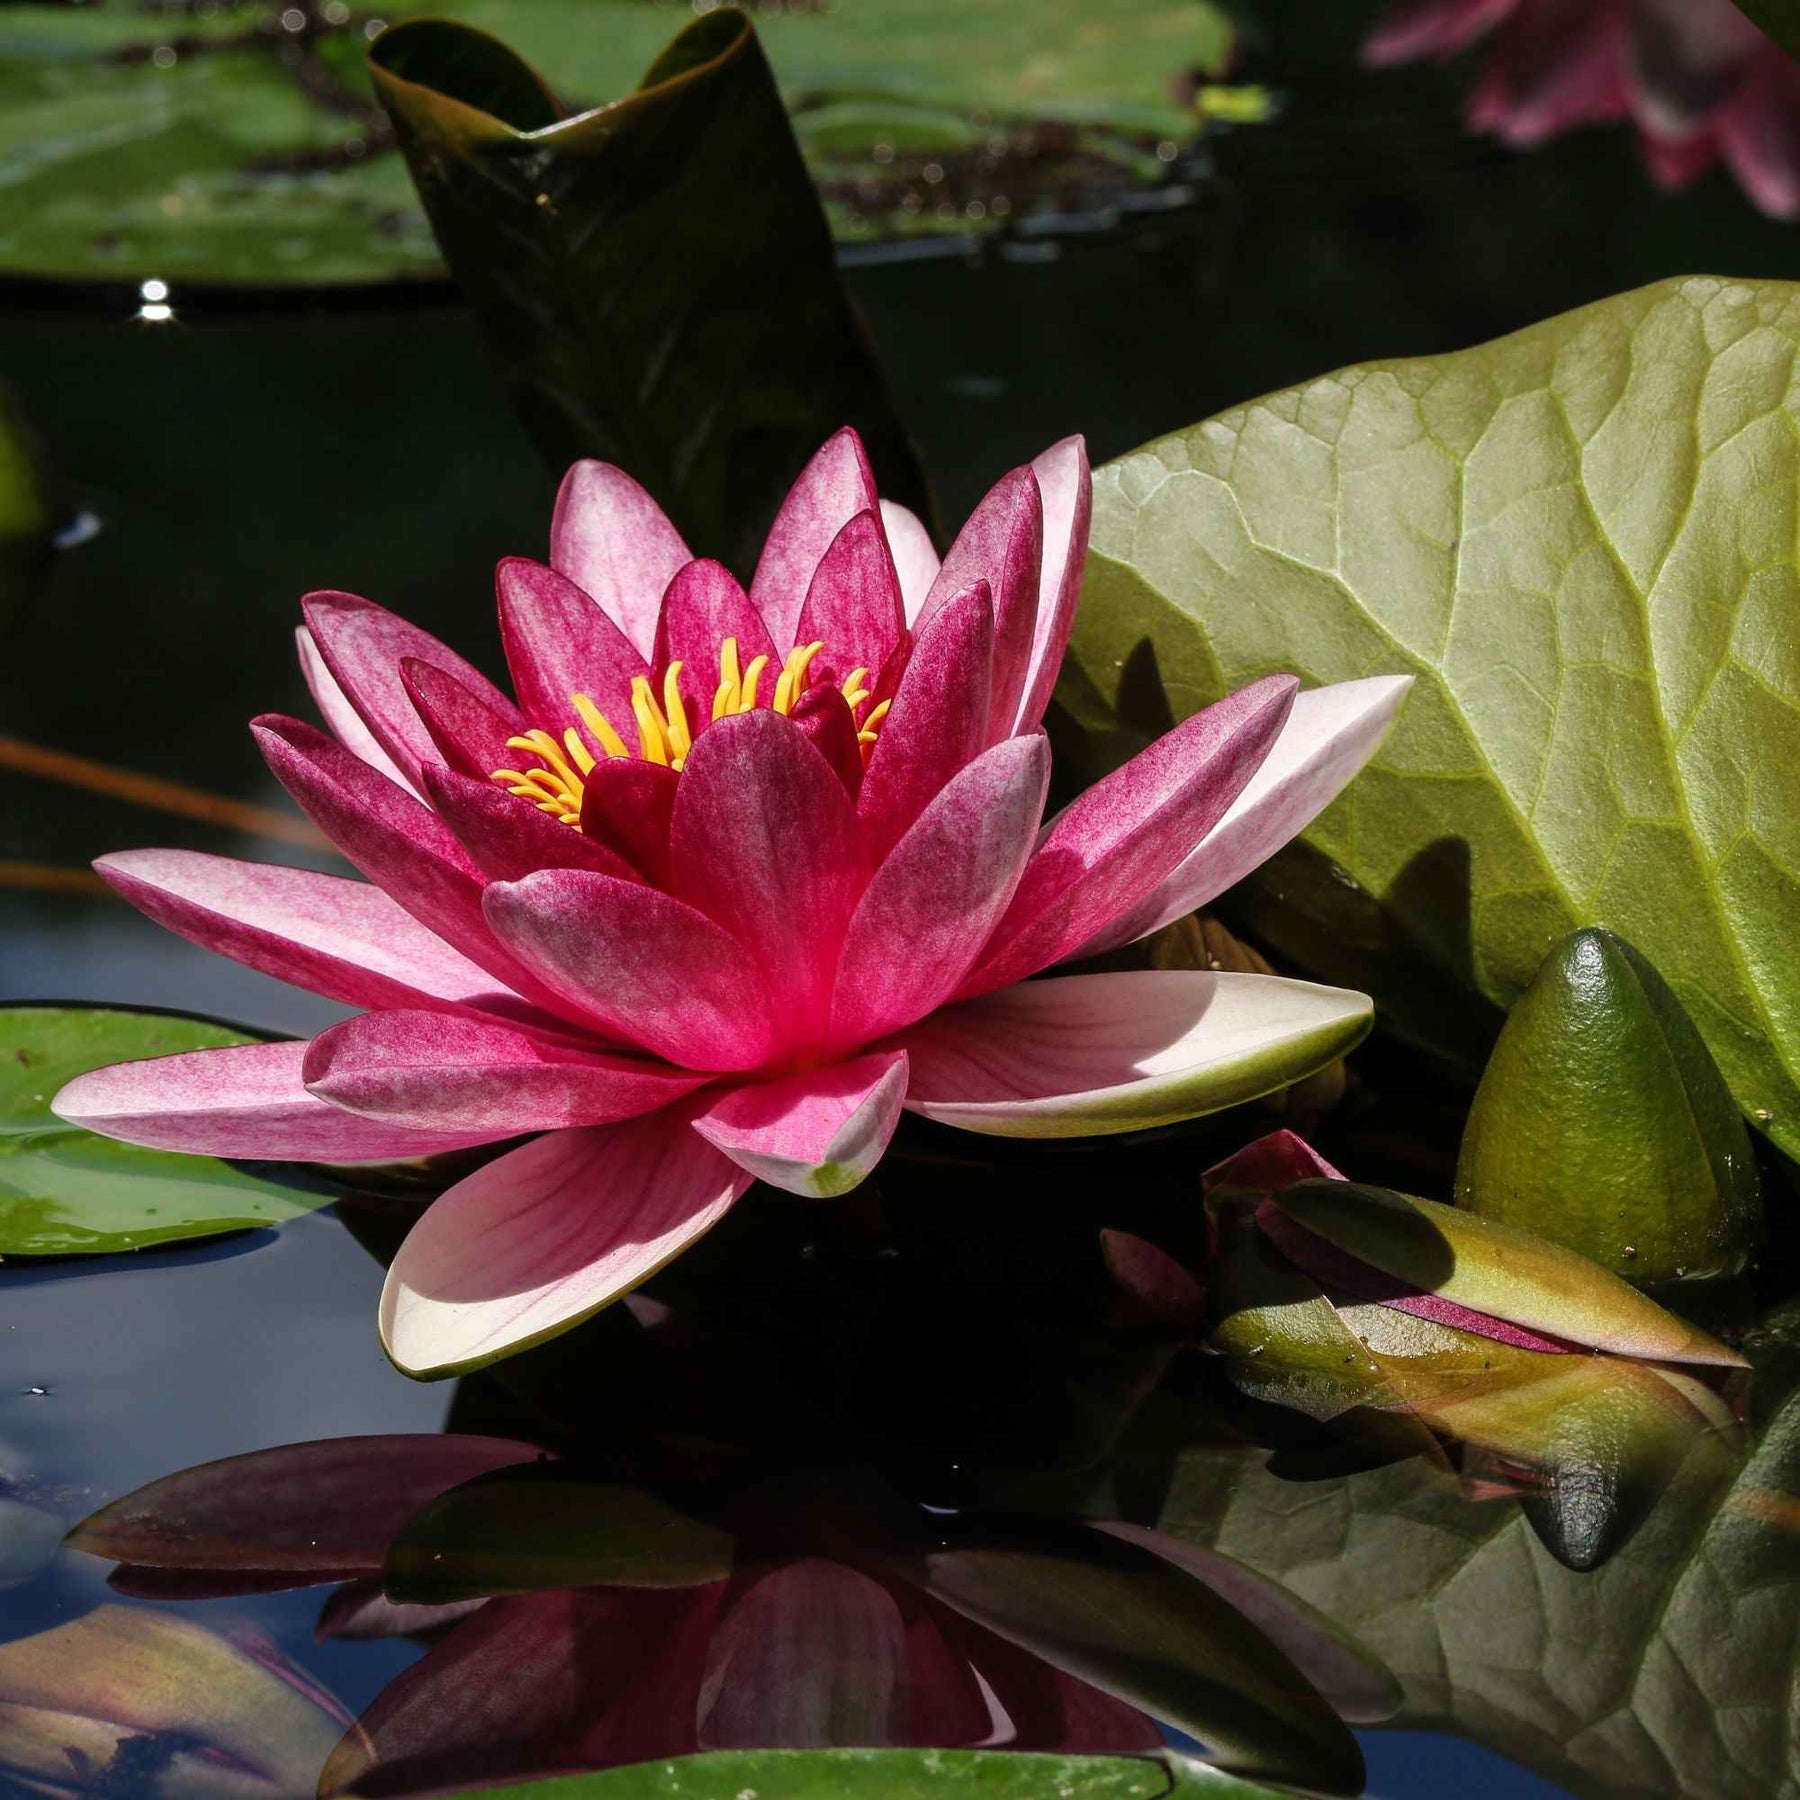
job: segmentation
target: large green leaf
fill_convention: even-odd
[[[885,494],[923,509],[923,478],[835,270],[831,244],[755,32],[744,13],[724,8],[692,22],[651,67],[636,91],[613,106],[566,118],[534,70],[494,37],[445,21],[421,20],[385,32],[370,63],[440,243],[528,429],[556,467],[592,455],[626,466],[662,503],[697,552],[733,562],[746,576],[780,499],[818,445],[844,423],[859,427]]]
[[[0,270],[84,278],[320,283],[441,275],[432,240],[360,66],[370,21],[445,16],[495,33],[551,74],[559,95],[586,106],[627,95],[669,39],[680,12],[638,0],[409,0],[372,10],[327,0],[259,0],[223,8],[146,9],[124,0],[75,7],[32,2],[0,8]],[[858,0],[854,7],[763,8],[759,16],[786,100],[840,235],[851,238],[900,230],[986,229],[1039,205],[1067,208],[1070,187],[1137,185],[1161,171],[1155,144],[1192,133],[1195,115],[1174,96],[1185,72],[1221,68],[1231,40],[1222,10],[1201,0],[1051,0],[1030,9],[969,7],[954,0]]]
[[[1173,1753],[1149,1759],[930,1749],[924,1750],[738,1751],[716,1753],[507,1786],[461,1791],[466,1795],[505,1796],[525,1800],[742,1800],[747,1793],[765,1800],[912,1800],[919,1795],[967,1795],[989,1800],[1179,1800],[1281,1800],[1274,1790],[1250,1784]]]
[[[1386,1661],[1406,1689],[1398,1726],[1449,1728],[1532,1766],[1586,1800],[1635,1800],[1678,1793],[1686,1800],[1792,1800],[1800,1791],[1800,1660],[1796,1656],[1800,1563],[1794,1495],[1800,1479],[1800,1395],[1775,1408],[1748,1463],[1731,1465],[1700,1444],[1631,1542],[1598,1569],[1579,1573],[1556,1563],[1512,1504],[1464,1500],[1448,1475],[1415,1459],[1328,1480],[1285,1480],[1241,1450],[1198,1449],[1181,1457],[1163,1513],[1164,1527],[1250,1563],[1325,1611]],[[1792,1318],[1769,1334],[1792,1337]]]
[[[1791,947],[1800,891],[1800,439],[1796,435],[1800,286],[1692,279],[1615,298],[1466,353],[1351,368],[1240,408],[1110,463],[1096,477],[1093,547],[1064,698],[1105,755],[1260,673],[1286,667],[1319,682],[1403,670],[1419,678],[1398,725],[1373,765],[1306,835],[1305,846],[1262,871],[1247,898],[1258,932],[1294,963],[1373,993],[1391,1025],[1474,1064],[1499,1019],[1471,999],[1516,1000],[1552,944],[1577,925],[1607,925],[1641,948],[1681,996],[1743,1106],[1785,1149],[1800,1149],[1800,961]]]
[[[115,1252],[277,1223],[328,1204],[333,1194],[279,1184],[215,1159],[139,1148],[66,1126],[49,1111],[58,1088],[80,1073],[115,1062],[251,1042],[245,1035],[208,1021],[163,1014],[82,1007],[0,1007],[0,1257]]]

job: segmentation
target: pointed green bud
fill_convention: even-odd
[[[1746,1128],[1708,1049],[1674,993],[1640,952],[1610,932],[1590,928],[1573,934],[1553,950],[1508,1019],[1480,1084],[1462,1142],[1456,1185],[1457,1205],[1469,1212],[1548,1237],[1638,1284],[1740,1272],[1755,1240],[1761,1216],[1760,1185]]]

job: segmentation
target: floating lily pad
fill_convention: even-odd
[[[212,1022],[172,1015],[96,1008],[0,1007],[0,1257],[110,1253],[279,1223],[328,1203],[333,1195],[285,1185],[213,1158],[142,1149],[67,1126],[50,1113],[50,1101],[72,1077],[111,1063],[255,1041],[248,1036]]]
[[[1417,683],[1387,744],[1345,796],[1243,890],[1240,913],[1288,964],[1372,992],[1386,1022],[1477,1070],[1500,1020],[1557,940],[1584,924],[1614,929],[1649,957],[1686,1006],[1743,1108],[1786,1150],[1800,1150],[1800,963],[1790,951],[1800,888],[1800,450],[1792,422],[1800,285],[1702,280],[1664,282],[1455,355],[1350,368],[1242,407],[1121,458],[1096,474],[1093,546],[1064,697],[1100,746],[1130,738],[1275,668],[1320,681],[1410,671]]]
[[[623,0],[410,0],[379,7],[336,0],[173,0],[150,10],[122,0],[79,6],[22,3],[0,9],[0,271],[77,278],[316,284],[441,276],[438,255],[361,63],[378,26],[415,16],[445,17],[492,32],[552,76],[559,98],[574,109],[628,96],[681,23],[685,8]],[[789,108],[842,236],[991,225],[1042,202],[1064,209],[1082,186],[1133,187],[1161,174],[1155,145],[1192,134],[1197,118],[1182,94],[1228,59],[1231,35],[1222,11],[1199,0],[1059,0],[1029,9],[968,7],[951,0],[858,0],[857,6],[773,8],[757,14]]]

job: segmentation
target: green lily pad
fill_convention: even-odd
[[[442,16],[496,34],[547,71],[571,106],[596,106],[628,94],[668,42],[681,11],[636,0],[405,0],[378,8],[339,0],[256,0],[215,10],[184,0],[150,10],[119,0],[76,7],[29,2],[0,8],[0,271],[85,279],[318,284],[442,276],[437,250],[362,68],[369,31],[383,21]],[[839,233],[849,239],[901,229],[986,229],[1056,194],[1065,171],[1133,187],[1158,172],[1156,142],[1191,135],[1197,117],[1177,95],[1185,76],[1224,67],[1232,37],[1222,9],[1198,0],[1052,0],[1028,10],[968,7],[951,0],[860,0],[855,8],[762,9],[757,22]],[[955,195],[954,221],[939,216],[945,195]]]
[[[282,1184],[213,1158],[137,1148],[64,1124],[49,1111],[54,1094],[72,1077],[110,1063],[256,1041],[217,1023],[165,1014],[82,1007],[0,1007],[0,1257],[112,1253],[279,1223],[329,1203],[333,1195]]]
[[[1098,752],[1112,758],[1135,737],[1277,667],[1323,682],[1389,671],[1417,676],[1407,707],[1373,764],[1310,830],[1298,854],[1275,859],[1240,894],[1240,915],[1291,964],[1374,993],[1380,1017],[1417,1040],[1478,1069],[1505,1007],[1522,994],[1551,945],[1584,924],[1616,930],[1653,961],[1689,1011],[1743,1108],[1785,1149],[1800,1152],[1800,962],[1790,952],[1800,888],[1800,448],[1789,413],[1800,330],[1800,286],[1690,279],[1614,298],[1466,353],[1351,368],[1255,402],[1122,457],[1096,474],[1093,547],[1063,696]]]
[[[1629,945],[1605,931],[1586,930],[1559,944],[1511,1014],[1477,1092],[1462,1142],[1456,1179],[1457,1207],[1543,1236],[1637,1283],[1737,1274],[1748,1259],[1761,1217],[1760,1183],[1748,1135],[1717,1067],[1681,1005],[1650,964]]]
[[[748,1792],[764,1800],[833,1800],[846,1794],[866,1800],[911,1800],[920,1795],[970,1795],[989,1800],[1187,1800],[1281,1800],[1274,1790],[1248,1783],[1174,1753],[1144,1758],[1072,1756],[984,1751],[908,1750],[749,1751],[709,1753],[674,1760],[464,1792],[468,1794],[517,1796],[519,1800],[717,1800],[740,1800]]]

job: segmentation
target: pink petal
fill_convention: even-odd
[[[956,774],[935,796],[879,867],[853,915],[840,959],[832,1003],[832,1044],[844,1053],[926,1015],[953,995],[1007,908],[1033,849],[1048,788],[1051,753],[1041,732],[997,743]]]
[[[516,992],[565,1011],[492,937],[481,912],[482,883],[478,869],[446,827],[431,810],[371,770],[330,739],[300,722],[266,714],[251,725],[268,764],[290,794],[347,858],[431,932],[447,941]]]
[[[708,915],[751,952],[778,1004],[779,1044],[804,1052],[822,1047],[836,962],[851,915],[869,877],[856,811],[834,771],[788,719],[768,708],[720,720],[696,742],[680,777],[671,829],[671,864],[679,897]]]
[[[736,579],[719,562],[703,559],[688,563],[673,580],[662,605],[652,662],[659,673],[677,660],[683,664],[680,686],[689,711],[690,727],[697,734],[710,719],[712,704],[721,679],[721,650],[726,639],[736,640],[739,671],[746,671],[759,655],[776,661],[774,644],[761,617]],[[777,669],[764,674],[759,692],[772,695]]]
[[[879,864],[950,778],[986,747],[994,636],[993,611],[986,583],[981,583],[941,607],[919,633],[866,769],[857,804],[873,862]]]
[[[75,1078],[56,1095],[52,1109],[70,1124],[137,1145],[240,1159],[288,1159],[332,1162],[412,1159],[495,1140],[496,1132],[424,1132],[359,1118],[308,1094],[300,1076],[307,1045],[302,1042],[280,1042],[193,1052],[114,1065]]]
[[[1514,148],[1531,148],[1578,124],[1618,118],[1630,103],[1626,81],[1629,46],[1619,6],[1601,0],[1539,0],[1508,21],[1488,59],[1467,107],[1471,126],[1494,133]]]
[[[856,1188],[880,1160],[899,1118],[907,1086],[906,1053],[888,1050],[772,1082],[728,1088],[694,1117],[694,1130],[753,1176],[775,1187],[811,1198],[832,1198]]]
[[[862,751],[854,716],[841,688],[817,685],[810,687],[795,704],[789,716],[796,729],[828,763],[853,802],[859,796],[863,773]]]
[[[941,1010],[896,1037],[912,1059],[907,1109],[967,1130],[1007,1136],[1058,1137],[1142,1129],[1198,1116],[1287,1086],[1348,1051],[1368,1030],[1372,1007],[1365,996],[1275,977],[1180,971],[1132,971],[1037,980]]]
[[[1796,108],[1800,108],[1800,64],[1771,44],[1740,92],[1719,115],[1719,139],[1726,160],[1754,204],[1767,215],[1784,220],[1800,217],[1800,124],[1796,124]]]
[[[1086,957],[1134,941],[1192,912],[1236,884],[1307,827],[1349,783],[1382,743],[1412,684],[1412,677],[1381,677],[1343,683],[1299,693],[1275,743],[1228,810],[1168,877],[1071,954]]]
[[[386,1011],[361,1015],[321,1032],[310,1045],[302,1067],[305,1086],[314,1096],[361,1116],[419,1130],[479,1131],[494,1138],[581,1125],[609,1124],[656,1110],[694,1091],[706,1079],[645,1058],[601,1052],[487,1019],[414,1011]]]
[[[634,880],[638,874],[621,856],[489,780],[474,780],[450,770],[426,769],[423,777],[432,805],[484,876],[491,880],[517,880],[540,869],[552,867],[580,868]]]
[[[898,1605],[885,1587],[865,1574],[821,1558],[802,1558],[750,1580],[712,1634],[697,1711],[698,1740],[703,1749],[767,1748],[796,1750],[905,1743],[909,1696],[906,1625]]]
[[[988,585],[994,612],[994,643],[987,733],[990,742],[1010,733],[1023,695],[1037,627],[1044,542],[1043,501],[1031,467],[1009,471],[990,491],[965,524],[946,557],[920,615],[920,630],[928,628],[938,608],[981,581]]]
[[[573,580],[527,558],[508,557],[497,566],[496,589],[502,642],[521,712],[560,740],[565,729],[577,722],[571,696],[585,693],[614,723],[629,719],[632,677],[648,674],[648,663],[617,625]]]
[[[794,645],[799,618],[817,566],[838,533],[857,513],[880,506],[874,476],[859,435],[847,426],[830,437],[804,468],[775,517],[752,583],[751,600],[766,623],[778,654],[784,655]]]
[[[381,1568],[389,1541],[420,1507],[441,1493],[493,1470],[537,1461],[543,1454],[532,1445],[486,1436],[427,1433],[335,1438],[280,1446],[202,1464],[152,1482],[94,1512],[69,1534],[68,1545],[91,1555],[158,1569],[283,1572],[321,1580]]]
[[[1024,978],[1069,954],[1136,905],[1170,875],[1227,811],[1276,742],[1299,686],[1290,676],[1272,676],[1251,684],[1185,721],[1077,798],[1047,827],[1006,915],[962,992],[979,994]]]
[[[496,883],[485,891],[486,916],[496,936],[552,991],[620,1036],[681,1067],[724,1072],[752,1068],[764,1062],[772,1043],[769,1000],[756,965],[738,939],[689,904],[649,887],[579,870],[545,870],[513,883]]]
[[[1346,1179],[1295,1132],[1284,1129],[1260,1138],[1204,1173],[1201,1182],[1206,1195],[1223,1197],[1234,1194],[1273,1193],[1307,1179]]]
[[[403,787],[411,786],[399,767],[375,739],[332,675],[306,625],[295,627],[298,658],[306,685],[328,729],[347,749]]]
[[[899,642],[905,627],[899,580],[878,514],[870,509],[856,514],[839,532],[817,565],[799,617],[796,642],[803,645],[820,640],[824,645],[823,658],[841,679],[857,667],[878,673]]]
[[[911,627],[921,611],[941,564],[926,527],[911,510],[897,502],[884,499],[880,502],[880,514],[901,587],[905,623]]]
[[[430,1377],[467,1372],[568,1329],[637,1285],[713,1226],[749,1184],[751,1177],[688,1129],[681,1107],[624,1123],[549,1134],[493,1161],[448,1190],[412,1228],[390,1270],[381,1300],[381,1336],[390,1356],[408,1375]]]
[[[344,592],[322,591],[305,595],[302,604],[309,631],[339,688],[411,785],[417,786],[420,766],[440,760],[436,747],[407,694],[401,678],[401,661],[410,657],[431,663],[449,673],[485,705],[503,715],[510,707],[506,699],[481,673],[434,637],[372,602]]]
[[[593,460],[582,460],[571,466],[559,490],[551,529],[550,564],[555,571],[570,578],[591,597],[644,658],[650,658],[654,644],[658,610],[667,587],[692,554],[651,495],[621,469]]]
[[[401,676],[408,697],[446,766],[469,778],[487,781],[498,769],[515,767],[519,753],[508,746],[508,740],[525,732],[526,722],[509,701],[501,711],[492,708],[447,672],[426,661],[411,657],[402,659]]]
[[[1428,56],[1446,60],[1512,15],[1526,0],[1399,0],[1384,13],[1363,49],[1364,59],[1372,65],[1387,66]]]
[[[1100,1231],[1102,1259],[1112,1280],[1152,1322],[1181,1333],[1195,1333],[1204,1323],[1206,1314],[1205,1289],[1182,1262],[1154,1243],[1130,1233],[1110,1228]]]
[[[422,1004],[519,1005],[508,989],[418,923],[378,888],[360,881],[307,870],[251,863],[189,851],[153,849],[112,854],[94,865],[115,891],[158,923],[207,949],[325,997],[358,1007],[415,1006]]]
[[[1075,435],[1045,450],[1032,464],[1043,504],[1043,554],[1033,636],[1019,709],[1011,729],[1016,733],[1030,732],[1040,726],[1056,684],[1079,600],[1091,520],[1092,485],[1084,438]]]
[[[603,759],[584,779],[585,792],[580,826],[583,835],[622,857],[651,884],[666,889],[670,886],[669,835],[680,775],[669,768],[636,758]]]

